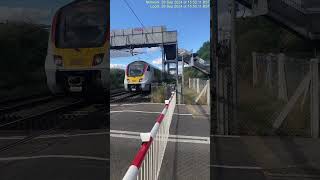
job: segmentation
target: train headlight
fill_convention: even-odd
[[[143,80],[143,78],[139,79],[139,82],[142,82]]]
[[[61,56],[55,55],[54,56],[54,64],[57,66],[62,66],[63,64],[63,60]]]
[[[95,66],[101,64],[103,61],[104,54],[98,54],[94,56],[92,65]]]

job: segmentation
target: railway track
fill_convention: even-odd
[[[121,92],[123,93],[114,94],[116,95],[111,95],[110,99],[110,103],[114,103],[131,102],[146,102],[150,101],[150,94],[143,93],[139,92]]]
[[[19,102],[31,100],[38,98],[47,97],[45,96],[50,96],[50,94],[48,93],[38,93],[40,94],[35,94],[27,96],[15,97],[6,98],[2,100],[0,100],[0,106],[5,106],[3,105],[7,106],[9,104],[19,103]]]
[[[9,101],[6,103],[0,105],[0,116],[3,114],[10,113],[10,112],[22,110],[22,109],[35,106],[49,102],[63,97],[57,97],[49,95],[50,96],[41,96],[34,98],[29,98],[25,100],[24,99],[20,101],[15,100],[13,101]]]
[[[47,108],[47,110],[41,111],[24,116],[18,117],[14,117],[0,120],[0,132],[4,135],[10,134],[21,135],[27,135],[22,139],[16,140],[5,145],[0,147],[0,152],[7,151],[18,146],[25,144],[31,141],[37,137],[45,135],[49,135],[59,133],[65,134],[74,130],[83,129],[89,129],[106,128],[107,124],[105,115],[107,114],[105,111],[103,104],[92,104],[88,103],[85,99],[74,99],[62,104],[58,105],[53,108]]]

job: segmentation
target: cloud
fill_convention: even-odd
[[[0,22],[10,21],[21,22],[38,23],[42,23],[46,21],[50,15],[52,13],[47,9],[40,9],[32,8],[14,7],[10,7],[0,6]]]
[[[123,64],[110,64],[110,68],[113,69],[124,69],[127,67]]]
[[[162,58],[161,57],[159,58],[155,59],[151,62],[156,65],[161,65],[162,63]]]
[[[161,49],[160,47],[150,47],[152,48],[147,48],[147,52],[150,53],[158,51],[162,50]]]

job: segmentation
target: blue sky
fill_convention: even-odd
[[[141,20],[145,27],[164,25],[169,30],[178,30],[178,44],[179,48],[196,51],[201,47],[204,42],[210,39],[210,8],[194,9],[152,9],[148,7],[144,0],[127,0],[137,15]],[[110,15],[110,20],[111,30],[131,28],[141,27],[140,23],[132,13],[123,0],[111,0],[110,3],[111,10]],[[160,58],[161,54],[159,49],[153,48],[154,49],[144,50],[149,52],[131,57],[115,58],[111,58],[111,62],[112,66],[120,67],[138,59],[145,60],[156,65]]]

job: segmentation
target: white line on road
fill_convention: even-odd
[[[169,135],[169,137],[168,141],[171,142],[179,142],[191,143],[206,144],[210,144],[210,138],[208,137],[192,136],[174,135]],[[140,132],[125,131],[117,130],[110,130],[110,136],[113,137],[125,138],[134,139],[140,139]]]
[[[222,165],[209,165],[216,168],[234,169],[240,169],[255,170],[259,170],[263,169],[262,167],[254,166],[238,166]]]
[[[48,135],[44,135],[34,138],[35,139],[43,139],[58,138],[77,137],[84,136],[88,136],[105,135],[110,134],[111,137],[127,138],[132,139],[140,139],[140,132],[127,131],[117,130],[110,130],[110,132],[103,131],[103,132],[84,133],[74,134],[60,134]],[[169,135],[169,140],[167,141],[174,142],[178,142],[195,143],[206,144],[210,144],[210,138],[208,137],[195,136],[175,135]],[[0,140],[18,140],[26,138],[28,136],[11,136],[7,137],[0,137]]]
[[[168,142],[172,142],[185,143],[202,144],[210,144],[210,142],[209,141],[199,140],[194,140],[180,139],[176,139],[170,138],[170,135],[168,141]],[[123,134],[110,134],[110,137],[122,138],[131,139],[136,139],[140,140],[140,136],[136,136]]]
[[[120,104],[122,105],[118,104],[118,106],[127,106],[142,105],[164,105],[164,103],[133,103],[129,104]],[[185,104],[176,104],[179,105],[187,105]]]
[[[110,159],[105,158],[89,156],[85,156],[69,155],[41,155],[37,156],[24,156],[8,157],[4,157],[0,158],[0,161],[8,161],[25,160],[35,159],[46,158],[58,158],[73,159],[90,160],[104,161],[108,161]]]
[[[154,114],[160,114],[161,112],[144,111],[130,110],[122,110],[120,111],[110,111],[111,115],[113,113],[123,113],[121,112],[128,113],[139,113]],[[175,115],[184,116],[192,116],[192,114],[184,114],[174,113]]]

